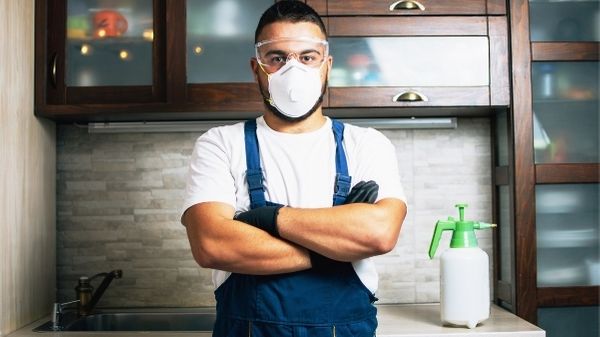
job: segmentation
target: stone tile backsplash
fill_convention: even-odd
[[[200,268],[193,259],[184,227],[178,221],[188,163],[198,133],[157,133],[89,134],[86,129],[61,125],[57,132],[57,271],[58,301],[73,300],[78,277],[116,269],[123,269],[123,278],[112,282],[98,306],[122,307],[143,306],[152,307],[207,306],[215,304],[210,271]],[[429,260],[427,253],[435,222],[450,215],[458,215],[453,205],[459,202],[469,203],[466,218],[491,222],[491,188],[490,124],[487,118],[459,119],[458,129],[406,130],[383,131],[395,144],[403,183],[408,199],[409,211],[396,247],[392,252],[375,258],[380,275],[379,303],[418,303],[439,301],[439,259]],[[480,244],[492,257],[491,231],[478,232]],[[448,246],[449,238],[446,234],[439,251]]]

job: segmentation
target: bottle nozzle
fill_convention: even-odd
[[[497,227],[497,224],[493,224],[480,222],[478,222],[474,224],[474,228],[477,229],[486,229],[493,228]]]

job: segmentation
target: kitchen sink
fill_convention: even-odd
[[[143,310],[137,311],[127,310],[111,311],[99,310],[91,315],[80,317],[65,315],[62,322],[62,331],[174,331],[207,332],[212,331],[216,316],[214,308],[208,309],[200,309]],[[52,332],[52,322],[47,322],[33,330],[37,332]]]

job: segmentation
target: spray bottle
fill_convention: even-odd
[[[467,204],[458,204],[454,207],[459,208],[459,220],[450,217],[446,220],[441,220],[437,222],[429,250],[429,257],[433,259],[441,237],[442,231],[449,230],[453,231],[450,247],[441,255],[440,272],[440,294],[441,318],[442,322],[473,328],[479,323],[489,318],[490,312],[489,273],[489,261],[488,256],[478,245],[474,230],[491,228],[497,225],[464,220],[464,209]]]

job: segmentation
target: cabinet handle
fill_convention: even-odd
[[[391,11],[402,10],[419,10],[423,11],[425,10],[425,6],[424,6],[419,2],[415,0],[401,0],[393,3],[389,6],[389,10]]]
[[[393,96],[392,101],[397,102],[427,102],[428,100],[427,96],[424,95],[415,91],[405,91],[400,93]]]
[[[53,87],[56,88],[57,86],[57,56],[58,56],[56,52],[54,52],[51,57],[50,68],[50,81]]]

